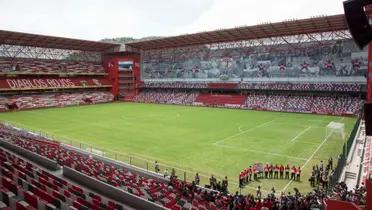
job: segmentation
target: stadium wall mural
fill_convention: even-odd
[[[368,49],[360,50],[351,39],[348,39],[323,42],[322,43],[312,42],[298,44],[294,43],[285,45],[224,48],[216,48],[212,46],[205,45],[185,48],[177,48],[157,50],[147,50],[142,53],[142,79],[191,79],[195,78],[202,79],[215,79],[226,80],[240,78],[290,78],[331,76],[332,77],[365,77],[368,65]]]
[[[111,86],[109,81],[107,79],[97,78],[87,78],[83,77],[71,78],[56,78],[51,77],[47,78],[26,78],[4,79],[0,79],[0,90],[9,90],[32,89],[38,89],[61,88],[66,88],[87,87],[94,87]]]

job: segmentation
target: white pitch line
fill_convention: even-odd
[[[306,166],[318,151],[328,139],[331,136],[332,132],[327,136],[326,136],[319,146],[316,149],[312,154],[307,160],[301,168],[301,170],[306,167]],[[294,180],[290,180],[287,184],[282,190],[282,192],[286,190],[293,181]]]
[[[308,130],[312,128],[310,125],[309,127],[308,127],[300,132],[300,133],[290,140],[292,142],[293,142],[297,139],[302,135],[308,131]]]
[[[307,159],[299,157],[294,156],[282,155],[284,154],[270,152],[257,150],[249,149],[240,147],[225,145],[218,144],[220,145],[216,145],[214,146],[221,147],[231,149],[238,150],[247,151],[249,152],[262,154],[276,156],[288,158],[292,159],[305,160]]]
[[[225,138],[218,141],[213,144],[216,145],[220,144],[225,141],[235,137],[256,129],[264,126],[270,123],[276,121],[274,120],[278,120],[276,119],[269,121],[258,125],[254,127],[252,127],[246,130],[243,130],[243,131],[230,136],[226,137]]]

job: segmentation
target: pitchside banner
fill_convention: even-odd
[[[109,81],[105,79],[79,78],[37,78],[33,79],[27,78],[16,78],[12,79],[8,78],[9,79],[0,79],[0,89],[5,90],[9,89],[13,90],[28,89],[37,89],[60,88],[66,88],[87,87],[98,87],[103,86],[110,85]]]

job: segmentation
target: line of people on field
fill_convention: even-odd
[[[252,182],[252,178],[253,176],[253,180],[257,180],[261,178],[270,179],[285,179],[297,181],[300,181],[301,173],[301,167],[299,166],[297,167],[293,165],[291,168],[288,163],[285,167],[282,163],[281,165],[277,164],[276,165],[270,164],[266,164],[263,168],[261,168],[257,166],[259,165],[255,164],[252,166],[250,166],[239,173],[239,183],[240,187],[244,187],[243,186]]]

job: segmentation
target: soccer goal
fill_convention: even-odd
[[[336,122],[333,121],[329,123],[326,128],[326,134],[325,138],[340,138],[341,140],[345,140],[346,135],[345,132],[345,128],[344,123]]]

